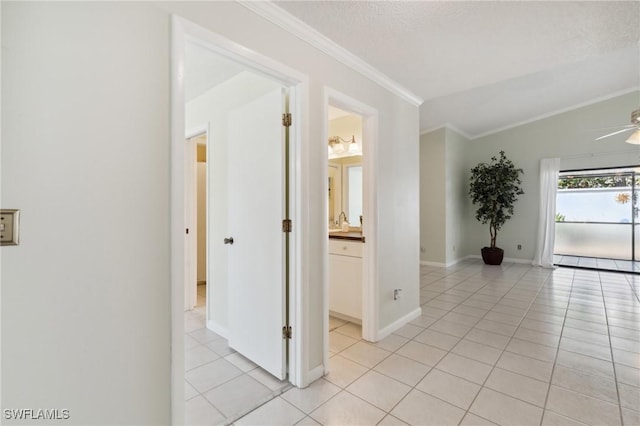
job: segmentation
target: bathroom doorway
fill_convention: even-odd
[[[328,112],[328,183],[329,291],[329,315],[330,351],[334,353],[342,349],[345,344],[350,343],[352,338],[361,339],[362,311],[362,245],[365,239],[362,232],[363,214],[363,187],[362,174],[363,168],[362,119],[360,115],[329,105]]]
[[[325,372],[329,372],[333,365],[340,365],[342,351],[357,350],[357,345],[364,344],[363,340],[375,341],[377,334],[377,312],[375,312],[377,285],[377,276],[373,261],[376,251],[375,167],[377,131],[377,111],[358,101],[334,90],[327,89],[326,129],[327,159],[326,197],[327,239],[325,286]]]

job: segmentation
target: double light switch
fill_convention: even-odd
[[[19,210],[13,209],[2,209],[0,212],[0,245],[18,245],[19,241]]]

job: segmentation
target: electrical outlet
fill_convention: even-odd
[[[423,253],[425,252],[425,249],[422,245],[420,248],[420,252]]]
[[[401,291],[403,290],[399,289],[394,289],[393,298],[395,300],[396,300],[400,299]]]
[[[521,250],[522,249],[522,245],[520,244],[518,244],[517,247],[518,250]]]

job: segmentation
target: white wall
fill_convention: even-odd
[[[447,245],[446,238],[446,187],[446,129],[442,128],[420,136],[420,231],[421,261],[442,265],[446,264],[446,249]]]
[[[446,217],[445,227],[446,231],[446,265],[452,265],[466,256],[464,252],[464,243],[466,239],[466,233],[463,225],[468,212],[468,171],[466,167],[465,156],[468,148],[469,140],[451,129],[446,127],[446,144],[445,165],[446,187],[445,191]]]
[[[71,418],[63,424],[166,424],[170,419],[169,180],[169,54],[168,45],[169,23],[165,12],[140,4],[2,2],[2,208],[21,208],[21,245],[1,248],[2,308],[2,408],[48,408],[69,409]]]
[[[71,424],[161,424],[170,422],[170,316],[169,223],[170,13],[176,13],[257,52],[267,55],[309,76],[303,107],[301,149],[302,193],[308,197],[303,204],[303,299],[308,306],[305,325],[306,349],[305,368],[309,371],[322,365],[322,295],[324,247],[326,236],[325,187],[323,163],[327,150],[324,138],[324,89],[328,86],[379,110],[379,161],[374,172],[377,177],[378,251],[377,265],[380,328],[390,325],[418,307],[419,275],[418,108],[235,2],[97,3],[2,3],[2,207],[22,209],[22,245],[2,248],[2,407],[58,407],[71,409]],[[392,302],[393,288],[404,287],[402,300]]]
[[[421,262],[442,266],[454,264],[463,257],[465,212],[467,193],[467,176],[465,172],[465,154],[469,140],[447,127],[444,127],[421,135],[420,163],[421,167],[421,210]]]

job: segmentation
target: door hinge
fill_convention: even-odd
[[[292,117],[291,113],[283,113],[282,118],[282,120],[283,126],[288,127],[290,127],[292,123]]]
[[[282,222],[282,231],[286,233],[288,233],[292,232],[292,221],[289,219],[284,219]]]
[[[292,335],[292,330],[291,326],[284,326],[283,325],[282,332],[283,339],[291,339]]]

